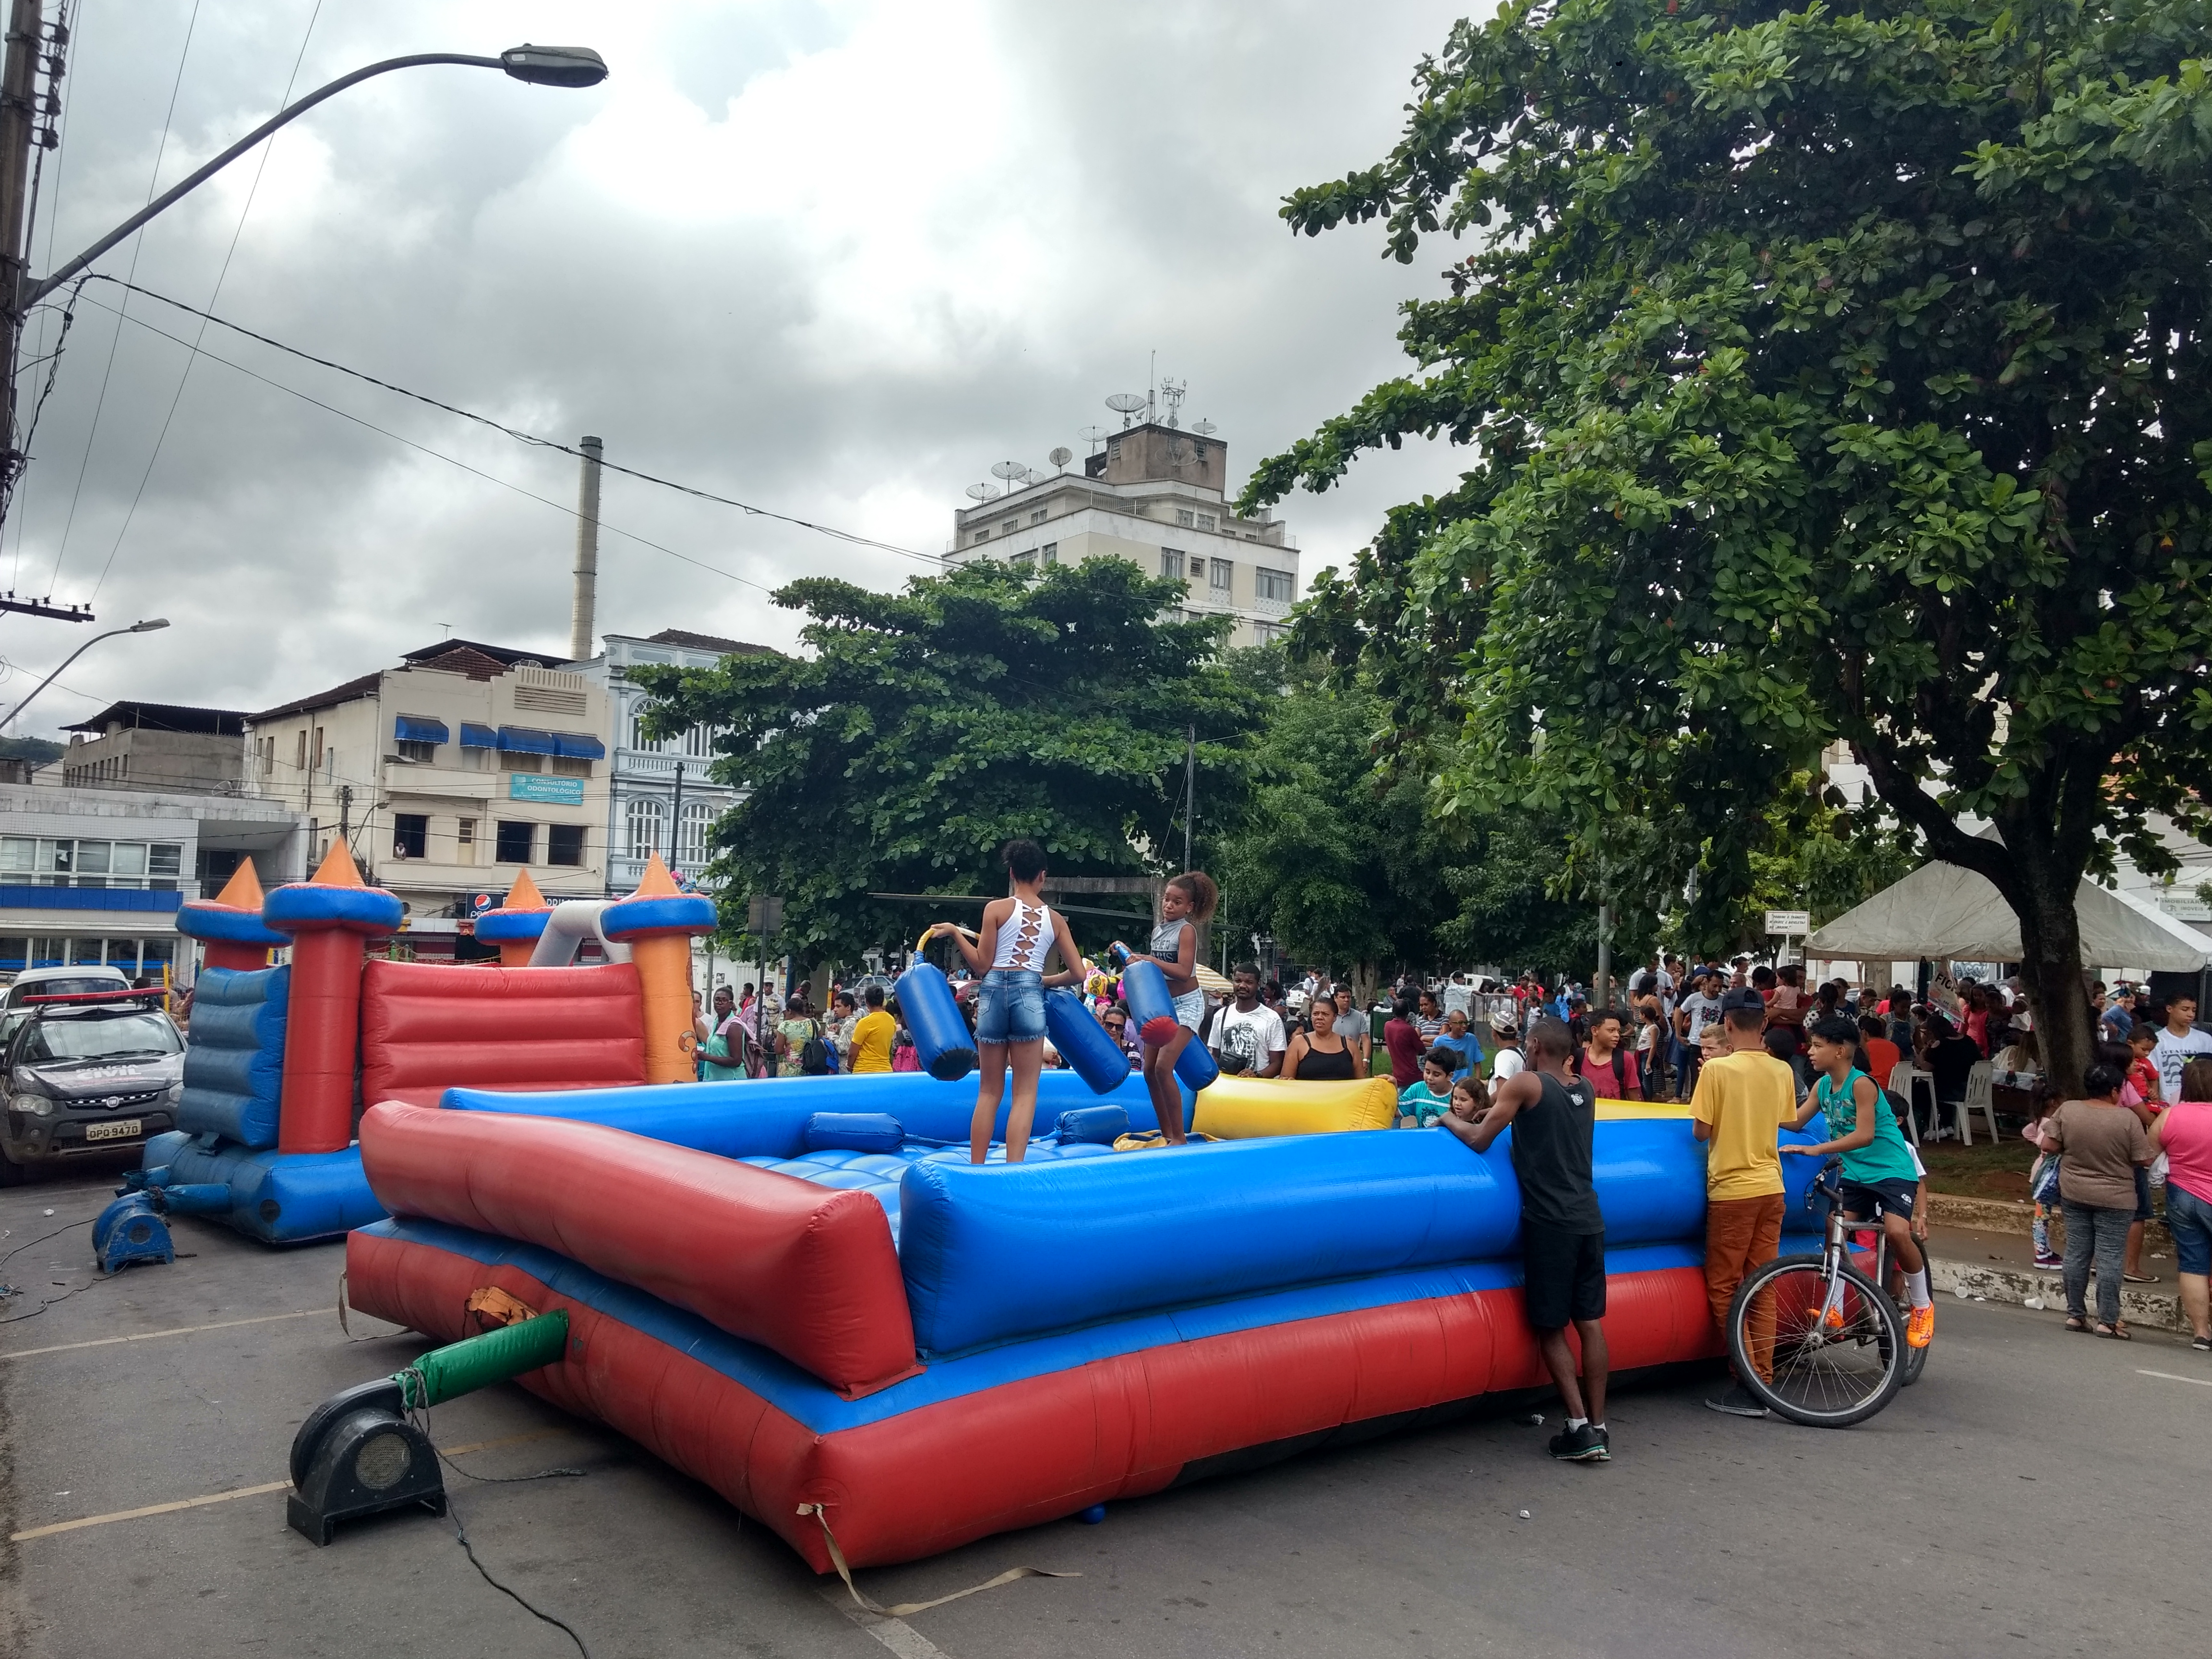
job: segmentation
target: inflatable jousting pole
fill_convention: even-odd
[[[647,1084],[691,1082],[696,1079],[690,969],[692,937],[713,933],[718,922],[715,902],[705,895],[681,893],[658,853],[652,858],[634,894],[607,907],[600,916],[600,928],[606,939],[629,945],[641,988]]]
[[[204,944],[205,966],[250,971],[267,968],[270,949],[288,944],[286,936],[266,927],[262,921],[264,896],[251,859],[243,860],[218,896],[214,900],[195,899],[180,904],[175,925],[179,933]]]
[[[486,912],[476,920],[475,937],[480,941],[499,946],[501,967],[528,967],[536,944],[544,933],[553,908],[542,895],[525,869],[520,872],[501,907]]]
[[[398,929],[404,908],[393,893],[366,886],[343,840],[334,840],[323,865],[309,882],[281,885],[267,897],[263,919],[271,928],[290,935],[293,952],[277,1149],[283,1153],[337,1152],[350,1146],[365,939],[389,936]]]

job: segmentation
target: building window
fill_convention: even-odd
[[[1036,562],[1036,555],[1034,550],[1024,550],[1011,556],[1010,563],[1017,568],[1026,569],[1033,568]]]
[[[1016,515],[1004,520],[1000,526],[1001,535],[1013,533],[1019,526],[1019,517]]]
[[[986,527],[975,531],[972,537],[973,543],[981,543],[988,539],[991,532]]]
[[[1033,526],[1043,523],[1048,516],[1047,509],[1040,508],[1031,512],[1030,518],[1030,523]]]
[[[1195,523],[1194,513],[1188,509],[1177,509],[1176,516],[1178,526],[1182,527],[1194,527]]]
[[[1109,461],[1118,460],[1121,448],[1121,437],[1113,435],[1109,441],[1108,454]]]
[[[1255,567],[1255,595],[1257,599],[1290,602],[1293,597],[1295,580],[1291,573]]]
[[[500,821],[496,823],[495,841],[495,856],[497,863],[526,865],[532,862],[536,825],[529,822]]]
[[[719,729],[696,726],[687,730],[683,738],[683,753],[688,757],[703,759],[711,758],[714,753],[714,744]]]
[[[427,857],[428,819],[425,814],[395,813],[393,817],[392,854],[395,858],[420,860]]]
[[[1197,528],[1205,532],[1212,532],[1216,530],[1217,521],[1215,515],[1201,514],[1197,516]]]
[[[1041,548],[1041,560],[1044,565],[1056,565],[1058,562],[1058,550],[1056,543],[1047,543]]]
[[[1252,624],[1255,644],[1261,646],[1272,645],[1281,640],[1287,630],[1279,624],[1256,622]]]
[[[296,770],[306,772],[308,765],[307,730],[303,726],[295,735],[296,738],[295,766]]]
[[[431,763],[435,758],[436,744],[416,740],[399,740],[397,744],[398,758],[404,762],[413,763]]]
[[[580,866],[584,861],[586,830],[584,825],[554,824],[548,826],[547,864],[553,866]]]
[[[645,721],[650,704],[641,702],[633,706],[630,716],[629,747],[635,750],[657,752],[660,744],[647,735]]]
[[[1233,581],[1233,565],[1230,561],[1216,558],[1210,562],[1209,571],[1210,591],[1216,599],[1225,601],[1231,597]]]
[[[542,774],[544,770],[545,757],[535,753],[519,751],[501,751],[501,769],[514,773]]]
[[[626,818],[628,857],[641,863],[647,860],[664,845],[665,814],[662,801],[653,797],[633,798],[627,805]]]
[[[1185,555],[1181,550],[1162,548],[1161,552],[1160,574],[1163,578],[1182,580],[1185,574]]]
[[[471,866],[476,861],[476,839],[477,821],[473,817],[462,817],[457,820],[456,839],[457,851],[457,863]]]
[[[592,775],[593,763],[587,757],[556,756],[550,758],[551,771],[554,775],[587,778]]]
[[[707,863],[709,833],[715,814],[714,805],[710,802],[690,802],[684,805],[678,828],[678,860],[679,865],[693,868]]]

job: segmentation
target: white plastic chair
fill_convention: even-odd
[[[1978,1109],[1983,1111],[1988,1126],[1990,1142],[1995,1143],[2000,1139],[1994,1113],[1992,1075],[1994,1068],[1990,1061],[1977,1062],[1970,1070],[1966,1085],[1966,1092],[1959,1114],[1963,1145],[1972,1146],[1972,1114]]]
[[[1908,1137],[1916,1147],[1920,1144],[1917,1126],[1917,1105],[1914,1087],[1916,1082],[1923,1081],[1929,1084],[1932,1105],[1932,1074],[1914,1066],[1909,1060],[1901,1060],[1893,1068],[1886,1085],[1888,1091],[1902,1097],[1906,1101],[1905,1126]]]

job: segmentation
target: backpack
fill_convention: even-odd
[[[827,1075],[833,1070],[830,1050],[817,1022],[813,1028],[813,1033],[802,1047],[799,1060],[801,1073],[805,1075]]]

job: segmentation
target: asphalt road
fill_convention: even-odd
[[[976,1659],[1384,1655],[2006,1655],[2203,1651],[2212,1612],[2203,1551],[2212,1467],[2212,1363],[2172,1338],[2147,1334],[2127,1345],[2063,1334],[2056,1314],[1945,1301],[1926,1378],[1869,1426],[1842,1433],[1722,1418],[1700,1408],[1704,1383],[1685,1380],[1615,1396],[1610,1466],[1557,1467],[1541,1455],[1542,1431],[1498,1416],[1301,1459],[1114,1508],[1102,1526],[1060,1522],[861,1578],[878,1601],[922,1601],[1025,1564],[1084,1576],[1022,1581],[891,1625],[860,1623],[782,1544],[684,1476],[509,1387],[439,1407],[433,1433],[461,1453],[447,1486],[486,1568],[578,1631],[594,1657],[729,1655]],[[29,1242],[99,1211],[108,1188],[82,1178],[0,1194],[0,1279],[23,1289],[0,1312],[0,1655],[66,1659],[227,1654],[555,1659],[576,1647],[479,1577],[447,1523],[422,1515],[358,1524],[320,1550],[285,1528],[282,1490],[18,1540],[22,1531],[281,1481],[296,1422],[336,1387],[392,1370],[423,1346],[419,1338],[341,1333],[332,1310],[343,1253],[329,1246],[272,1252],[192,1221],[177,1228],[186,1261],[98,1279],[85,1226]],[[511,1484],[552,1466],[586,1473]]]

